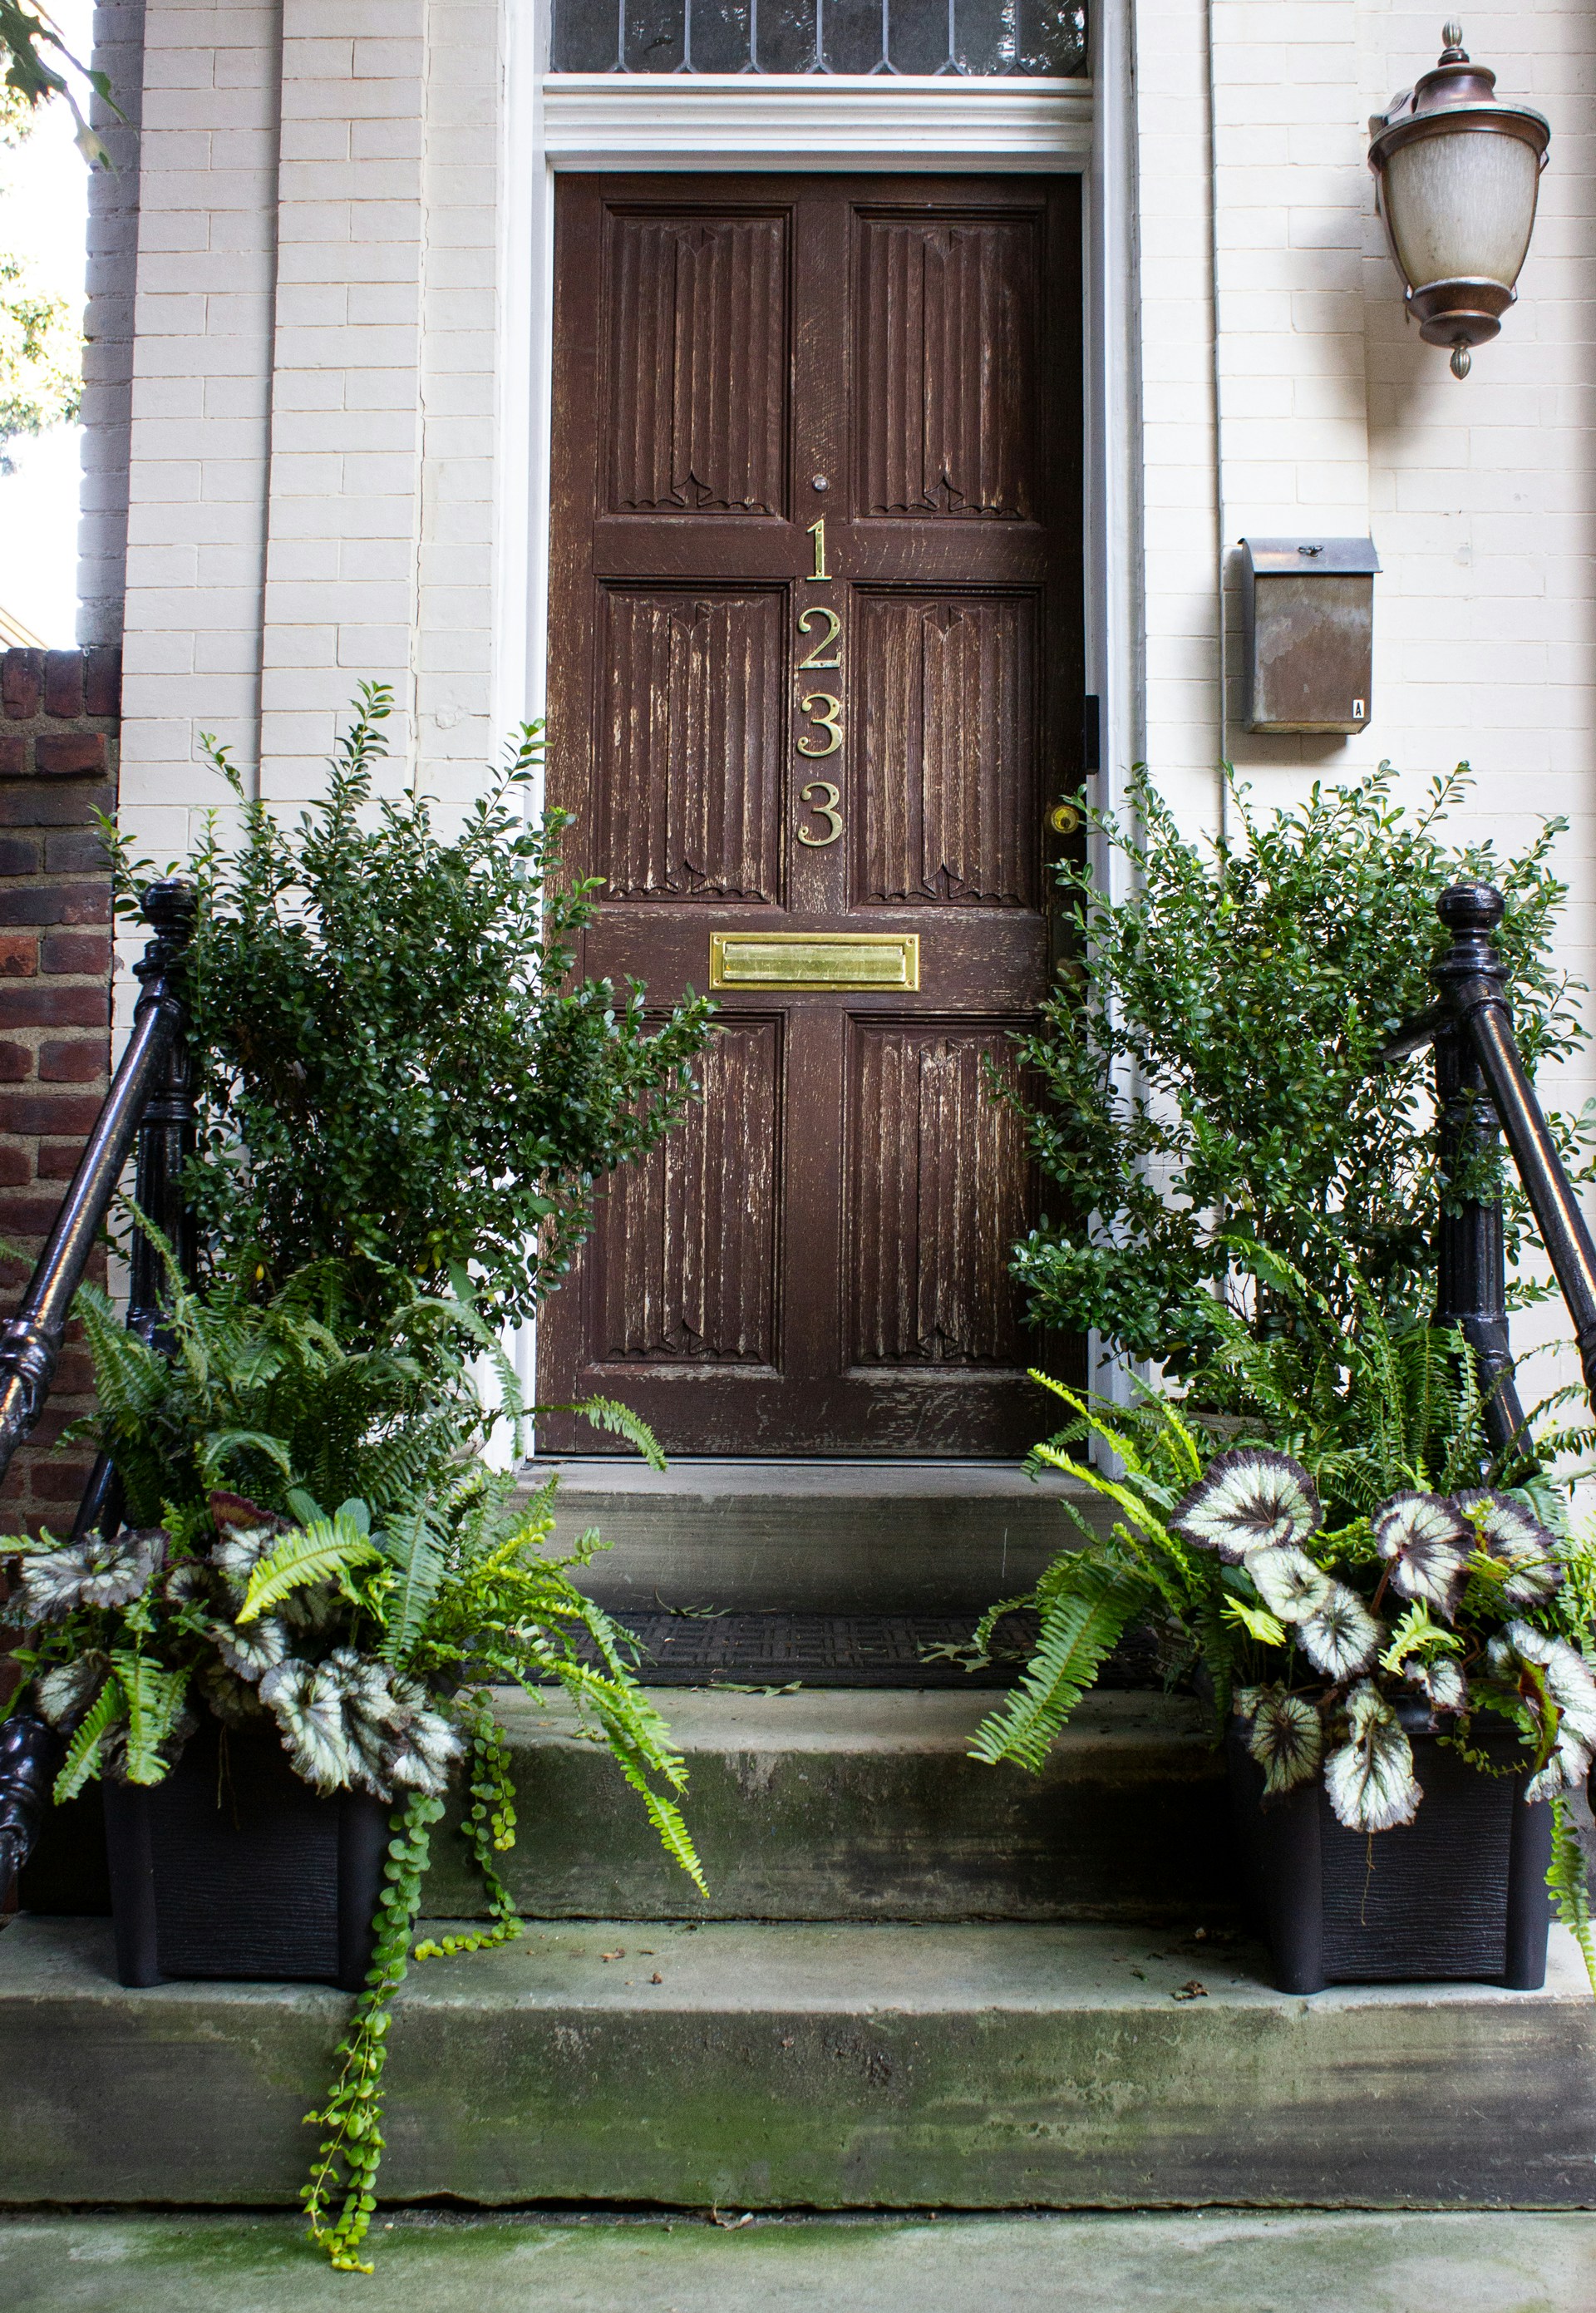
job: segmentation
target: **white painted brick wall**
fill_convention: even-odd
[[[126,559],[123,794],[136,831],[164,859],[185,843],[190,807],[215,801],[215,782],[197,762],[197,734],[212,730],[250,763],[258,751],[262,576],[271,364],[277,89],[276,9],[240,0],[220,8],[146,0],[144,28],[144,77]]]

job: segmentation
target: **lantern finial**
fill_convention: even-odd
[[[1462,45],[1462,27],[1458,20],[1449,20],[1443,27],[1443,49],[1439,62],[1443,65],[1470,61]]]

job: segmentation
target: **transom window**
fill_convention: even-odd
[[[1075,77],[1086,73],[1086,10],[1074,0],[554,0],[550,66],[555,72],[706,75],[854,75]]]

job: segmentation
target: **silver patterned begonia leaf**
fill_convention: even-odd
[[[1498,1493],[1477,1489],[1456,1496],[1457,1509],[1467,1518],[1485,1554],[1512,1569],[1500,1588],[1505,1605],[1522,1607],[1545,1602],[1554,1595],[1564,1579],[1558,1546],[1552,1534],[1521,1504]]]
[[[209,1624],[209,1635],[229,1672],[252,1684],[286,1658],[289,1651],[288,1632],[283,1622],[273,1616],[262,1616],[252,1623],[239,1625],[218,1621]]]
[[[54,1667],[37,1679],[34,1692],[39,1711],[49,1725],[63,1732],[75,1727],[97,1695],[110,1668],[109,1657],[98,1651],[90,1651]]]
[[[364,1788],[381,1799],[390,1799],[399,1786],[440,1797],[446,1789],[451,1766],[464,1753],[464,1739],[418,1682],[390,1672],[385,1666],[347,1648],[336,1649],[316,1667],[289,1659],[267,1671],[259,1681],[259,1694],[276,1716],[294,1770],[323,1791],[346,1783]]]
[[[336,1668],[289,1658],[270,1669],[260,1678],[259,1693],[276,1719],[295,1772],[323,1793],[350,1782],[355,1763],[346,1729],[341,1687]]]
[[[1346,1679],[1369,1667],[1384,1636],[1382,1626],[1370,1613],[1360,1597],[1346,1585],[1331,1581],[1326,1599],[1297,1624],[1299,1642],[1314,1664],[1334,1679]]]
[[[1403,1668],[1407,1682],[1429,1702],[1433,1712],[1460,1714],[1468,1709],[1469,1694],[1467,1682],[1460,1665],[1443,1655],[1430,1661],[1409,1660]]]
[[[1474,1535],[1452,1501],[1433,1493],[1412,1491],[1398,1492],[1376,1511],[1371,1523],[1380,1555],[1390,1562],[1390,1585],[1402,1596],[1428,1603],[1451,1620],[1466,1577],[1469,1555],[1475,1545]]]
[[[1323,1746],[1322,1728],[1319,1712],[1310,1702],[1276,1686],[1258,1691],[1249,1738],[1249,1751],[1264,1771],[1264,1797],[1278,1796],[1306,1781],[1320,1764]]]
[[[1299,1546],[1285,1545],[1254,1551],[1245,1560],[1245,1572],[1251,1578],[1266,1607],[1282,1623],[1299,1623],[1323,1605],[1332,1588],[1331,1579]]]
[[[1241,1446],[1218,1456],[1178,1505],[1171,1521],[1172,1530],[1195,1547],[1213,1550],[1230,1562],[1240,1562],[1254,1551],[1303,1543],[1322,1523],[1322,1509],[1311,1477],[1292,1457],[1267,1448]]]
[[[125,1605],[142,1596],[164,1562],[169,1539],[162,1528],[127,1530],[110,1539],[95,1531],[77,1541],[28,1555],[23,1561],[23,1577],[12,1600],[10,1619],[27,1624],[61,1621],[75,1611],[86,1608],[107,1610]]]
[[[1541,1674],[1547,1694],[1559,1714],[1553,1754],[1526,1788],[1526,1801],[1552,1798],[1583,1785],[1596,1755],[1596,1679],[1577,1649],[1563,1640],[1552,1637],[1520,1619],[1506,1626],[1502,1649],[1493,1649],[1494,1667],[1503,1668],[1502,1657],[1508,1649],[1521,1662],[1533,1665]]]
[[[275,1548],[282,1532],[280,1521],[274,1519],[253,1526],[227,1526],[209,1553],[209,1563],[216,1570],[235,1603],[241,1606],[247,1593],[250,1578],[259,1562]]]
[[[1371,1682],[1364,1681],[1353,1689],[1347,1702],[1348,1740],[1330,1753],[1325,1763],[1325,1785],[1337,1819],[1349,1829],[1369,1834],[1412,1822],[1423,1794],[1415,1774],[1411,1746],[1395,1712]]]

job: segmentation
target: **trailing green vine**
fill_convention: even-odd
[[[306,2115],[306,2123],[327,2130],[301,2197],[310,2221],[311,2235],[338,2270],[372,2272],[358,2254],[376,2206],[375,2185],[384,2144],[382,2088],[393,1997],[407,1974],[411,1941],[430,1851],[431,1827],[444,1811],[442,1799],[417,1791],[397,1811],[375,1921],[375,1939],[372,1965],[337,2053],[339,2067],[323,2108]]]
[[[524,1928],[492,1857],[514,1846],[516,1814],[509,1746],[484,1697],[460,1716],[470,1744],[467,1808],[460,1826],[484,1879],[492,1926],[411,1945],[430,1853],[432,1827],[444,1811],[443,1800],[417,1791],[397,1812],[375,1916],[373,1964],[336,2054],[338,2070],[325,2105],[304,2118],[327,2130],[302,2195],[313,2241],[326,2251],[335,2270],[369,2272],[374,2268],[358,2255],[376,2207],[376,2183],[384,2145],[382,2089],[393,2000],[411,1962],[474,1952],[513,1940]]]
[[[511,1941],[523,1930],[523,1923],[493,1861],[494,1853],[507,1851],[514,1846],[516,1815],[509,1746],[486,1702],[480,1702],[465,1723],[470,1744],[469,1805],[460,1827],[470,1845],[487,1895],[492,1928],[425,1940],[417,1945],[413,1957],[418,1961],[473,1952]]]

